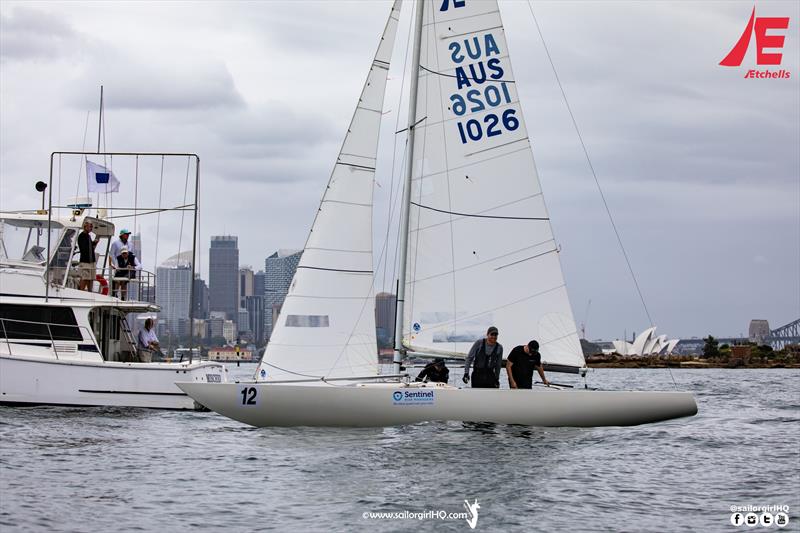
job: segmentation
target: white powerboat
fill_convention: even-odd
[[[47,210],[15,213],[0,213],[0,369],[0,404],[12,405],[125,406],[170,409],[200,409],[199,405],[175,385],[176,381],[223,383],[227,381],[227,369],[220,363],[195,360],[168,362],[151,360],[151,354],[137,349],[132,327],[138,314],[159,312],[159,308],[153,302],[133,299],[123,300],[109,293],[108,274],[104,268],[99,269],[90,292],[78,289],[78,270],[73,258],[77,250],[77,237],[85,221],[93,222],[95,235],[99,238],[99,263],[103,266],[115,225],[101,218],[86,215],[84,208],[76,208],[71,217],[54,218]],[[129,296],[152,294],[156,276],[143,272],[136,280],[130,280]],[[14,236],[25,243],[16,253],[13,247]]]

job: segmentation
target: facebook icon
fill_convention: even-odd
[[[732,525],[736,526],[740,526],[743,522],[744,521],[743,516],[741,513],[735,513],[731,515],[731,519],[730,520]]]

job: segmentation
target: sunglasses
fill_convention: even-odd
[[[496,336],[494,337],[498,336],[498,333],[490,333],[489,336]]]

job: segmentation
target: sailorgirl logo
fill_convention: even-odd
[[[755,34],[756,64],[760,66],[771,65],[781,65],[782,55],[781,51],[784,45],[785,36],[773,33],[766,33],[770,30],[787,30],[789,23],[789,17],[756,17],[754,6],[749,20],[737,42],[719,65],[730,67],[740,67],[751,42],[752,35]],[[779,78],[788,79],[791,75],[788,70],[749,69],[744,78]],[[765,49],[771,49],[776,51],[766,53]]]

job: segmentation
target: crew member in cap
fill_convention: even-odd
[[[508,357],[506,367],[510,388],[515,389],[532,389],[533,369],[537,370],[543,384],[548,385],[549,383],[545,376],[539,351],[539,344],[536,340],[532,340],[525,345],[516,346],[511,352]]]
[[[449,370],[446,366],[443,358],[437,358],[432,362],[427,364],[417,377],[415,381],[425,381],[434,382],[447,383],[449,379]]]
[[[115,281],[115,285],[119,290],[119,297],[123,300],[127,300],[127,287],[129,279],[136,278],[136,271],[141,269],[141,264],[133,253],[129,251],[127,247],[122,247],[120,254],[117,258]]]
[[[129,253],[134,253],[132,247],[128,242],[131,232],[124,228],[120,230],[118,239],[112,241],[109,251],[109,263],[112,279],[118,277],[127,277],[125,273],[116,273],[118,259],[124,246],[128,248]],[[112,285],[112,291],[116,294],[119,288],[120,282],[119,280],[113,280]]]
[[[499,388],[499,380],[502,363],[503,347],[497,340],[499,333],[496,327],[492,326],[488,328],[486,337],[475,342],[465,360],[463,382],[467,383],[470,379],[470,367],[473,367],[471,384],[473,388]]]

